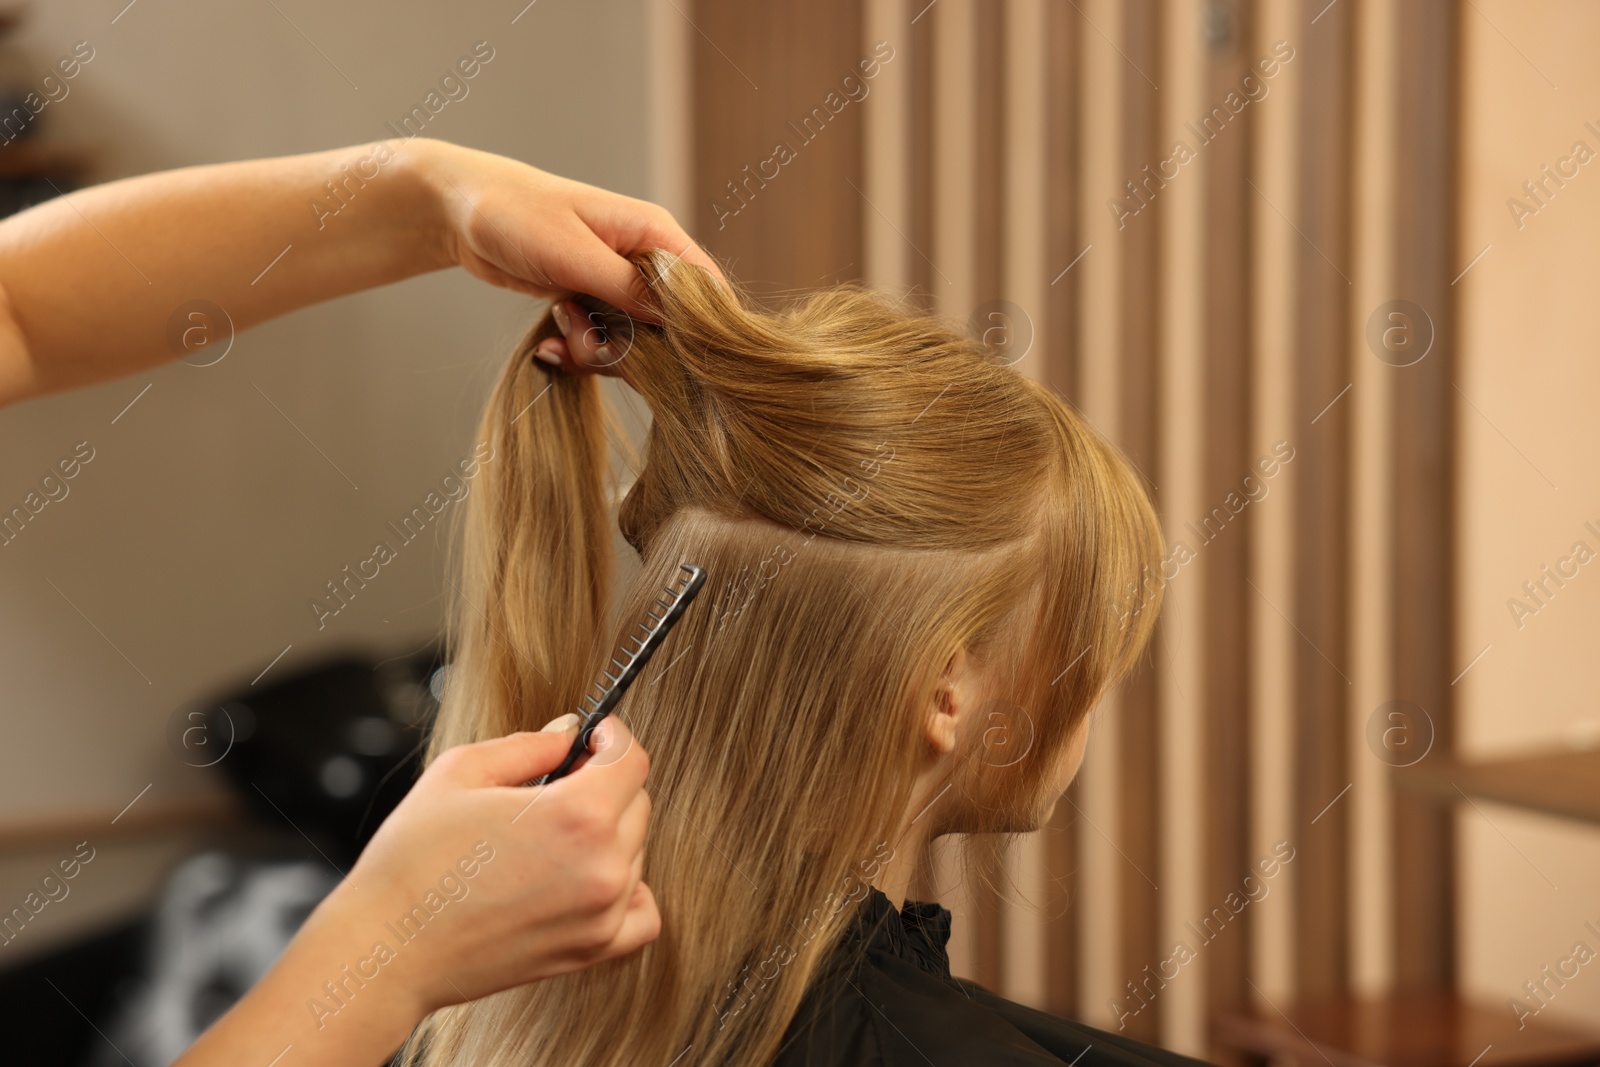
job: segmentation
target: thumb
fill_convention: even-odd
[[[550,723],[557,729],[538,732],[520,732],[466,746],[469,751],[461,764],[468,784],[482,786],[521,786],[530,780],[556,768],[566,756],[577,736],[576,716],[569,715]]]

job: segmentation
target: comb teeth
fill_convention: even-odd
[[[690,564],[680,564],[679,573],[654,599],[645,613],[646,618],[640,621],[627,633],[598,680],[592,686],[593,694],[585,698],[591,706],[586,710],[580,707],[579,712],[585,717],[593,715],[620,699],[619,688],[625,689],[644,662],[648,660],[677,617],[698,592],[704,574],[700,568]]]
[[[579,734],[565,760],[557,768],[526,783],[530,785],[543,785],[563,777],[588,748],[593,731],[601,720],[612,711],[667,635],[673,625],[697,594],[704,580],[704,571],[696,565],[681,563],[678,574],[653,601],[653,608],[646,611],[646,620],[638,622],[627,634],[601,676],[591,687],[592,693],[581,698],[577,713],[583,721]],[[638,647],[629,648],[630,640]]]

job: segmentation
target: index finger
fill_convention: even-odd
[[[706,270],[723,288],[727,288],[727,280],[713,258],[678,225],[674,217],[664,212],[664,218],[659,222],[647,223],[647,229],[634,251],[661,249],[673,254],[677,260]]]
[[[675,257],[675,261],[705,269],[724,289],[729,285],[718,265],[685,231],[670,212],[656,204],[612,194],[604,200],[579,204],[578,217],[626,266],[631,275],[626,281],[627,299],[623,304],[608,294],[592,293],[616,304],[629,314],[649,322],[659,321],[648,303],[649,290],[641,275],[625,258],[638,252],[661,249]]]

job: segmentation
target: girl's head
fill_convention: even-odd
[[[662,938],[636,956],[438,1015],[427,1029],[430,1062],[666,1063],[692,1043],[702,1063],[762,1062],[771,1056],[808,983],[876,868],[917,861],[890,848],[911,802],[937,798],[925,811],[935,833],[1015,832],[1036,828],[1067,784],[1091,705],[1138,657],[1154,620],[1161,541],[1151,506],[1127,463],[1057,395],[1016,373],[959,330],[854,286],[821,291],[779,315],[753,310],[702,272],[659,252],[637,260],[658,301],[661,326],[643,326],[596,302],[585,303],[621,355],[620,370],[654,414],[644,459],[616,521],[644,564],[608,626],[611,518],[603,485],[609,454],[596,381],[551,371],[529,355],[556,327],[546,318],[518,348],[494,392],[481,432],[495,448],[470,507],[453,678],[433,749],[537,726],[573,705],[620,637],[686,560],[707,569],[706,586],[620,709],[651,756],[654,812],[645,872],[663,913]]]

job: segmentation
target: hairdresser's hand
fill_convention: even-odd
[[[722,278],[716,265],[660,206],[558,177],[510,159],[417,136],[296,156],[218,164],[122,179],[54,199],[0,222],[0,404],[102,381],[189,354],[190,331],[174,342],[171,323],[200,294],[211,309],[201,317],[240,330],[310,304],[457,265],[492,283],[543,297],[571,292],[588,293],[645,321],[653,320],[643,279],[624,256],[659,247]],[[569,371],[603,370],[583,345],[557,354]]]
[[[442,142],[419,142],[418,170],[444,207],[446,249],[452,260],[486,281],[541,297],[573,290],[593,295],[645,321],[654,321],[644,280],[625,255],[648,249],[663,248],[723,278],[714,261],[692,240],[666,208],[553,175],[514,160]]]
[[[340,922],[366,922],[377,936],[433,894],[438,908],[419,935],[400,948],[392,964],[428,1010],[569,971],[633,951],[657,937],[660,920],[650,890],[641,880],[650,801],[643,789],[649,760],[619,720],[608,719],[597,733],[597,754],[567,777],[547,787],[524,787],[522,783],[557,766],[571,745],[576,730],[519,734],[448,750],[435,761],[374,836],[329,906]]]
[[[596,753],[566,778],[543,788],[520,784],[558,766],[576,735],[575,731],[519,734],[451,749],[436,760],[380,828],[345,879],[313,912],[272,970],[180,1059],[181,1067],[263,1061],[288,1044],[300,1064],[381,1063],[430,1011],[632,952],[658,936],[660,920],[651,891],[641,880],[650,802],[643,788],[649,761],[621,722],[612,717],[597,732]]]

